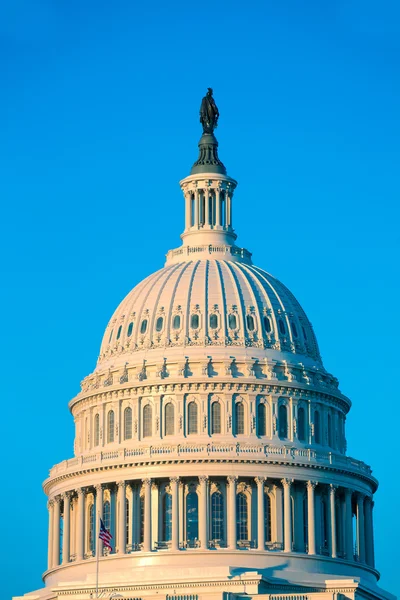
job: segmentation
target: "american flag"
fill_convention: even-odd
[[[100,526],[99,537],[103,542],[104,545],[112,551],[112,547],[110,543],[112,537],[111,533],[107,530],[102,519],[100,517]]]

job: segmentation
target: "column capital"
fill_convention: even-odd
[[[95,486],[96,494],[99,495],[101,494],[104,488],[103,489],[103,484],[100,483]]]
[[[357,504],[359,504],[363,503],[365,498],[366,498],[366,494],[362,492],[357,492],[357,494],[356,498]]]
[[[81,487],[80,487],[75,490],[77,495],[79,496],[77,497],[83,497],[85,494],[85,489]]]
[[[178,476],[172,476],[174,477],[170,477],[170,481],[171,485],[172,483],[175,484],[179,484],[180,482],[180,477]]]
[[[353,490],[349,488],[344,488],[344,492],[346,497],[347,497],[351,496],[349,497],[351,498],[353,494]]]
[[[283,478],[281,481],[282,484],[285,489],[287,487],[290,488],[294,481],[294,479],[287,478]]]
[[[207,483],[209,479],[209,476],[207,475],[202,475],[198,477],[199,481],[200,484],[205,483]]]
[[[268,478],[262,476],[258,476],[254,478],[255,483],[256,481],[257,486],[263,486]]]
[[[236,485],[238,480],[238,477],[233,475],[229,475],[227,478],[229,485]]]
[[[144,478],[141,480],[143,485],[146,486],[150,486],[152,483],[152,479],[150,478]]]
[[[47,505],[48,509],[53,508],[54,504],[54,499],[49,499],[47,503]]]
[[[329,491],[330,495],[335,495],[336,491],[338,488],[338,486],[333,484],[329,484]]]
[[[126,485],[126,481],[125,480],[121,480],[117,482],[116,483],[118,487],[118,489],[125,489]]]
[[[62,494],[62,498],[65,502],[66,500],[70,501],[73,494],[73,492],[71,491],[67,491]]]
[[[308,480],[306,484],[307,488],[310,489],[316,489],[314,488],[318,485],[318,481]]]

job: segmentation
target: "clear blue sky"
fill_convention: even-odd
[[[393,593],[400,592],[395,562],[399,543],[398,399],[399,275],[400,6],[397,0],[276,1],[178,2],[3,0],[0,4],[0,163],[1,231],[2,390],[3,470],[1,563],[7,576],[1,585],[4,598],[40,587],[47,556],[47,510],[41,484],[52,465],[73,454],[73,423],[66,404],[78,392],[80,380],[94,368],[103,331],[116,305],[137,282],[163,265],[164,252],[178,245],[183,225],[183,200],[177,181],[187,175],[196,157],[199,136],[198,107],[207,86],[212,86],[221,114],[218,136],[221,156],[230,174],[239,181],[234,208],[234,221],[240,244],[252,250],[255,263],[277,276],[295,293],[315,326],[326,368],[339,378],[341,388],[354,402],[347,424],[348,453],[371,464],[380,483],[375,510],[377,567],[382,571],[381,585]]]

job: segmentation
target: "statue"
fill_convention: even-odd
[[[208,88],[207,94],[202,100],[200,110],[200,121],[203,127],[203,133],[207,133],[212,134],[217,125],[219,114],[219,112],[213,97],[213,92],[212,88]]]

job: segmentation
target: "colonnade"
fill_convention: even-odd
[[[227,190],[223,190],[219,187],[215,188],[203,187],[205,188],[197,188],[193,191],[185,191],[185,231],[193,228],[197,229],[201,227],[209,228],[213,227],[231,229],[232,223],[232,191]]]
[[[248,478],[233,476],[212,478],[201,476],[197,478],[162,478],[112,482],[68,491],[49,500],[49,539],[48,568],[52,568],[94,556],[98,548],[99,517],[105,519],[104,509],[106,496],[109,510],[108,523],[113,535],[112,552],[124,554],[134,551],[185,550],[190,547],[205,550],[209,548],[293,552],[298,552],[356,561],[374,567],[373,519],[373,497],[349,489],[311,480],[303,481],[286,478],[279,480],[262,477]],[[187,517],[188,495],[189,488],[195,496],[196,503],[191,505],[195,515],[195,539],[189,540]],[[219,520],[221,532],[220,539],[215,539],[215,519]],[[220,494],[219,514],[212,498],[214,493]],[[168,510],[163,500],[166,494],[170,495]],[[91,506],[96,508],[89,514]],[[91,539],[92,548],[87,547]]]

